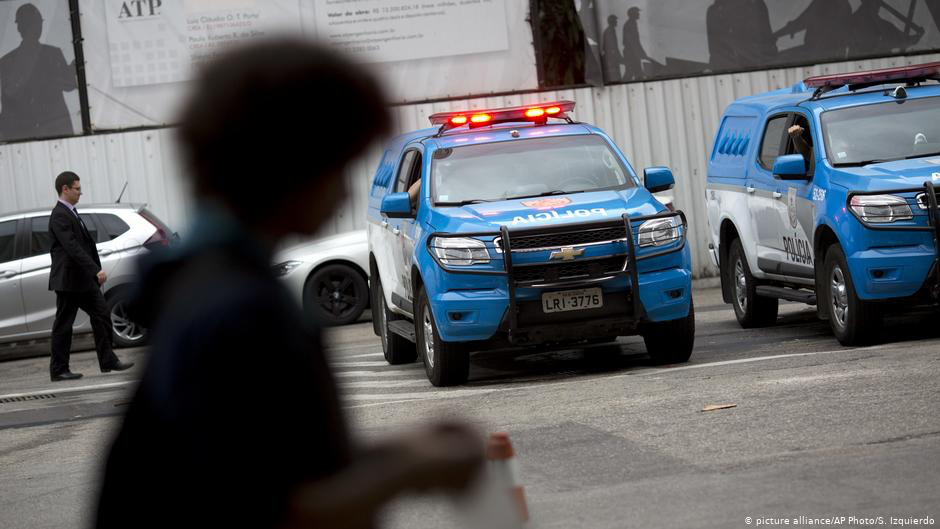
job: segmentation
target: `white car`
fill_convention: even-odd
[[[51,207],[0,215],[0,343],[18,343],[50,337],[56,310],[56,294],[48,290],[51,261],[50,251],[52,239],[48,230]],[[154,248],[174,244],[178,237],[156,216],[140,204],[80,204],[79,209],[82,218],[96,244],[102,267],[108,278],[102,289],[110,310],[114,344],[119,347],[140,346],[148,341],[147,331],[128,318],[125,307],[136,276],[138,257]],[[91,332],[90,319],[80,310],[74,324],[74,334]]]
[[[273,269],[275,274],[282,279],[304,309],[304,313],[314,321],[324,325],[342,325],[357,321],[369,303],[368,271],[369,267],[366,230],[359,230],[293,245],[277,253],[274,259]]]

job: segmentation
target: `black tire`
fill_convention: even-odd
[[[694,345],[695,326],[694,305],[690,300],[689,312],[686,317],[671,321],[650,323],[646,324],[643,335],[647,351],[654,363],[662,365],[669,364],[683,363],[689,361]]]
[[[369,289],[365,279],[361,273],[353,267],[342,264],[330,264],[317,269],[307,280],[304,287],[304,306],[309,316],[316,322],[327,326],[344,325],[357,321],[368,304]]]
[[[822,293],[831,328],[838,341],[845,346],[865,345],[873,341],[882,327],[883,315],[881,308],[874,304],[858,298],[844,252],[839,244],[834,244],[827,249],[823,268],[824,274]]]
[[[760,296],[756,294],[756,283],[750,271],[740,239],[734,239],[731,244],[726,268],[721,272],[731,283],[733,309],[737,320],[742,328],[752,328],[770,326],[775,324],[779,307],[778,299]],[[726,264],[722,262],[722,267],[725,268]]]
[[[417,352],[415,344],[403,337],[391,331],[387,323],[401,318],[391,312],[387,305],[379,276],[377,272],[372,275],[373,309],[373,326],[379,330],[384,357],[389,364],[394,365],[408,364],[417,361]]]
[[[107,296],[107,303],[112,329],[112,337],[113,345],[118,348],[143,346],[149,342],[149,333],[147,329],[135,323],[127,314],[127,304],[129,291],[125,288],[120,288]]]
[[[426,293],[421,289],[418,298],[415,319],[417,349],[421,352],[427,376],[434,386],[449,386],[462,384],[467,381],[469,373],[469,352],[458,346],[442,341],[438,333]]]

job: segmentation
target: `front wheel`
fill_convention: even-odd
[[[418,351],[422,354],[428,379],[435,386],[447,386],[458,385],[466,382],[469,374],[469,353],[458,346],[443,341],[438,333],[427,295],[422,288],[417,301],[416,322],[416,339]]]
[[[314,272],[306,282],[304,290],[304,306],[315,321],[330,326],[352,323],[358,319],[368,304],[369,289],[365,279],[358,271],[349,266],[342,264],[331,264],[323,267]]]
[[[822,288],[831,328],[838,341],[844,346],[863,345],[869,343],[877,336],[883,322],[883,316],[879,307],[858,297],[854,285],[843,250],[835,243],[827,252],[824,264],[825,282]]]
[[[648,323],[644,331],[643,336],[648,353],[655,364],[672,364],[688,362],[694,346],[695,324],[694,305],[690,300],[689,312],[686,317],[671,321]]]
[[[751,328],[769,326],[775,323],[779,307],[778,299],[760,296],[756,292],[756,283],[750,271],[740,239],[734,239],[731,244],[727,264],[722,263],[722,272],[732,283],[732,304],[736,318],[742,328]]]

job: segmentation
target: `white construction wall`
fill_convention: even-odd
[[[609,133],[641,175],[644,167],[656,165],[670,166],[676,177],[675,204],[687,214],[690,225],[690,243],[693,253],[693,272],[696,278],[718,274],[707,255],[707,232],[704,198],[707,161],[720,115],[728,104],[739,97],[786,87],[810,76],[938,61],[940,54],[899,57],[745,73],[486,98],[393,107],[398,132],[429,127],[428,117],[435,112],[518,105],[569,98],[577,102],[573,118],[595,124]],[[55,200],[53,178],[62,170],[73,170],[82,177],[85,203],[114,202],[126,181],[128,185],[122,202],[143,202],[174,229],[184,234],[192,212],[192,203],[176,156],[173,130],[169,128],[89,136],[58,140],[0,145],[0,214],[28,208],[52,206]],[[364,228],[368,189],[381,153],[381,145],[375,145],[361,158],[353,162],[347,171],[350,199],[338,211],[325,233],[336,233]],[[259,175],[255,185],[276,185],[276,175]]]

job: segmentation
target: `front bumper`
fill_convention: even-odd
[[[504,226],[499,233],[458,234],[462,237],[484,237],[499,236],[504,269],[497,271],[463,270],[436,263],[445,273],[497,275],[505,278],[492,288],[484,289],[461,288],[431,294],[431,306],[442,340],[450,342],[461,342],[491,340],[499,335],[506,338],[509,344],[523,345],[607,336],[636,334],[642,323],[674,320],[688,316],[691,299],[691,279],[689,250],[686,244],[687,225],[683,212],[671,212],[644,217],[622,217],[627,235],[625,260],[622,269],[613,272],[607,271],[577,280],[534,283],[526,280],[526,265],[513,266],[512,239],[523,234],[530,235],[534,230],[510,231]],[[635,231],[631,224],[675,215],[682,220],[680,240],[666,249],[637,256],[634,244]],[[601,308],[546,314],[541,309],[541,294],[548,292],[597,287],[602,289],[604,302]],[[429,243],[436,236],[451,236],[446,234],[434,234],[428,238]],[[651,264],[641,271],[638,262]],[[573,229],[570,224],[563,229]]]
[[[926,182],[923,187],[918,187],[866,192],[849,192],[846,204],[850,204],[853,196],[889,194],[894,195],[905,195],[915,217],[926,217],[926,224],[894,225],[879,224],[866,222],[847,206],[848,210],[864,228],[878,232],[923,232],[930,238],[921,243],[886,247],[865,247],[848,253],[846,257],[857,294],[860,298],[868,300],[887,300],[897,298],[906,298],[924,290],[936,301],[940,296],[940,274],[933,273],[940,262],[940,248],[937,243],[940,232],[940,219],[935,188],[931,182]],[[923,197],[922,204],[917,197]]]

